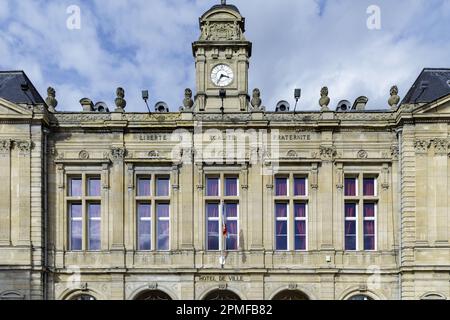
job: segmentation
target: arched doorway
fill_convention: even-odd
[[[293,300],[310,300],[308,296],[302,292],[297,290],[284,290],[275,295],[272,300],[290,301]]]
[[[96,298],[88,294],[81,294],[77,295],[73,296],[75,297],[70,298],[70,300],[77,301],[95,301],[96,299]]]
[[[347,300],[360,301],[366,301],[375,300],[371,297],[366,295],[359,294],[357,295],[352,296]]]
[[[202,300],[213,301],[238,301],[242,299],[238,296],[238,295],[231,291],[227,290],[215,290],[206,295],[206,297]]]
[[[173,299],[169,296],[169,295],[162,291],[158,290],[149,290],[139,294],[135,299],[136,300],[156,301],[168,301]]]

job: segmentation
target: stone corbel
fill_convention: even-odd
[[[176,165],[172,166],[172,186],[173,190],[178,191],[180,187],[179,184],[179,165]]]
[[[387,164],[383,164],[382,173],[382,182],[381,187],[382,185],[383,190],[388,190],[390,186],[389,181],[389,165]]]
[[[126,165],[127,169],[127,180],[128,188],[129,190],[133,190],[135,187],[134,170],[134,165],[132,164],[128,164]]]
[[[65,169],[63,164],[57,164],[56,166],[57,184],[58,189],[64,189],[65,187]]]
[[[115,162],[124,160],[126,155],[126,149],[122,147],[112,147],[111,150],[110,154],[111,156],[111,160]]]
[[[102,163],[102,187],[105,191],[106,190],[110,188],[109,177],[109,164],[104,163],[103,165]]]
[[[198,191],[202,191],[204,188],[204,173],[203,164],[201,163],[199,163],[195,166],[197,166],[197,172],[198,180],[197,189]]]
[[[338,163],[336,166],[336,182],[337,180],[336,186],[339,191],[342,191],[344,187],[344,178],[343,169],[343,165],[342,163]]]
[[[312,189],[318,189],[318,163],[313,163],[311,169],[311,181],[310,185]]]
[[[248,175],[249,171],[248,169],[248,165],[244,165],[242,166],[241,175],[242,177],[241,188],[247,190],[248,188]]]

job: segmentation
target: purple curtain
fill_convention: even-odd
[[[351,218],[356,217],[356,204],[346,203],[345,206],[345,217]]]
[[[297,218],[305,218],[306,216],[306,204],[300,204],[296,203],[294,207],[294,217]]]
[[[149,178],[139,178],[138,181],[138,196],[151,196],[151,187],[150,189],[151,183],[151,179]]]
[[[140,203],[138,206],[138,221],[139,227],[138,225],[139,233],[139,250],[151,250],[151,221],[147,220],[151,217],[151,205],[147,204]],[[142,218],[147,218],[146,221]]]
[[[212,203],[208,203],[207,206],[207,216],[210,218],[218,218],[219,216],[219,204]]]
[[[82,250],[82,219],[81,221],[82,215],[82,205],[80,204],[71,204],[70,207],[70,214],[71,220],[70,233],[71,231],[70,239],[71,243],[70,244],[70,248],[73,252],[74,251]]]
[[[375,221],[364,221],[364,250],[375,250]]]
[[[306,221],[297,221],[295,222],[296,228],[296,235],[305,235],[306,233]]]
[[[345,181],[345,196],[356,196],[356,179],[354,178],[346,178]]]
[[[236,178],[227,178],[225,181],[225,196],[237,196],[238,194],[238,179]]]
[[[304,178],[295,178],[294,181],[294,195],[297,196],[306,196],[306,179]]]
[[[366,178],[364,179],[363,180],[363,192],[364,196],[375,196],[375,179],[373,178]]]
[[[101,180],[97,178],[89,178],[88,181],[88,195],[92,197],[97,197],[101,196]]]
[[[158,205],[157,203],[157,214],[158,218],[169,218],[170,216],[170,205],[168,204],[163,204],[159,203]]]
[[[375,217],[375,204],[364,204],[364,217]]]
[[[219,179],[217,178],[207,178],[207,196],[219,196]]]
[[[276,196],[287,196],[287,179],[285,178],[276,178]]]
[[[82,180],[80,179],[70,179],[70,191],[69,196],[76,197],[81,197],[82,195]]]
[[[287,217],[287,206],[286,204],[278,203],[276,205],[276,217],[279,218],[283,218]]]
[[[226,218],[234,218],[238,217],[238,205],[234,203],[229,203],[225,204],[225,212]]]
[[[170,239],[169,235],[170,225],[169,221],[160,221],[159,219],[158,224],[158,250],[169,250],[169,239]]]
[[[157,181],[156,189],[157,189],[156,195],[159,197],[165,197],[169,196],[170,182],[170,180],[166,178],[158,178]]]

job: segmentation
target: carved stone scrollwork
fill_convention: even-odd
[[[80,286],[80,290],[83,291],[88,291],[88,283],[81,283]]]
[[[290,283],[288,286],[288,289],[291,290],[296,290],[298,289],[298,285],[294,283]]]
[[[366,159],[368,158],[368,154],[367,151],[363,150],[361,150],[357,153],[357,157],[360,159]]]
[[[333,161],[334,159],[337,155],[337,151],[335,146],[320,146],[320,155],[322,159],[322,160],[329,161]]]
[[[11,149],[12,145],[12,144],[11,140],[0,140],[0,153],[9,153]]]
[[[311,188],[314,189],[318,189],[318,165],[319,164],[315,163],[312,165],[311,172]]]
[[[108,190],[110,186],[109,179],[109,164],[103,164],[102,167],[102,188],[106,190],[107,188]]]
[[[134,165],[132,164],[127,164],[127,171],[128,189],[130,190],[134,189],[135,185],[134,176]]]
[[[224,290],[228,289],[228,284],[224,283],[223,284],[219,284],[218,287],[219,290]]]
[[[390,186],[389,183],[389,168],[388,164],[384,164],[383,166],[382,173],[382,183],[381,185],[383,190],[388,190]]]
[[[448,143],[447,139],[434,139],[431,143],[431,144],[434,148],[435,154],[440,155],[444,155],[448,154]]]
[[[248,165],[244,165],[241,172],[242,176],[241,188],[247,190],[248,188],[248,173],[249,175]]]
[[[148,156],[151,159],[158,159],[160,158],[160,154],[159,151],[155,150],[151,150],[153,151],[149,151]]]
[[[82,160],[88,160],[90,157],[89,152],[85,150],[81,150],[83,151],[80,151],[79,155],[79,159]]]
[[[430,141],[426,140],[415,140],[414,144],[415,152],[418,154],[426,154],[428,149],[430,145]]]
[[[64,172],[65,169],[63,164],[58,164],[56,165],[57,175],[57,185],[58,189],[64,189],[65,185]]]
[[[344,164],[340,163],[338,165],[337,163],[336,176],[336,182],[337,180],[336,186],[338,190],[342,190],[344,187],[344,178],[343,169],[343,165]]]
[[[390,150],[391,156],[393,160],[398,160],[399,156],[399,146],[397,145],[393,145]]]
[[[19,150],[20,154],[24,155],[28,155],[31,151],[33,147],[33,143],[30,141],[16,141],[15,144],[16,146]]]
[[[112,149],[111,147],[111,153],[110,153],[112,161],[123,161],[126,155],[126,149],[121,147],[113,147]]]
[[[296,151],[292,150],[291,150],[287,152],[287,158],[297,159],[298,157],[298,153]]]
[[[148,285],[148,289],[151,290],[157,290],[158,288],[158,283],[154,282],[153,283],[149,283]]]
[[[179,182],[179,167],[178,165],[174,165],[173,167],[172,165],[172,188],[176,191],[178,191],[180,187]]]

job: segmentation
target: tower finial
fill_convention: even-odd
[[[226,5],[226,0],[221,0],[221,4],[224,5]]]

